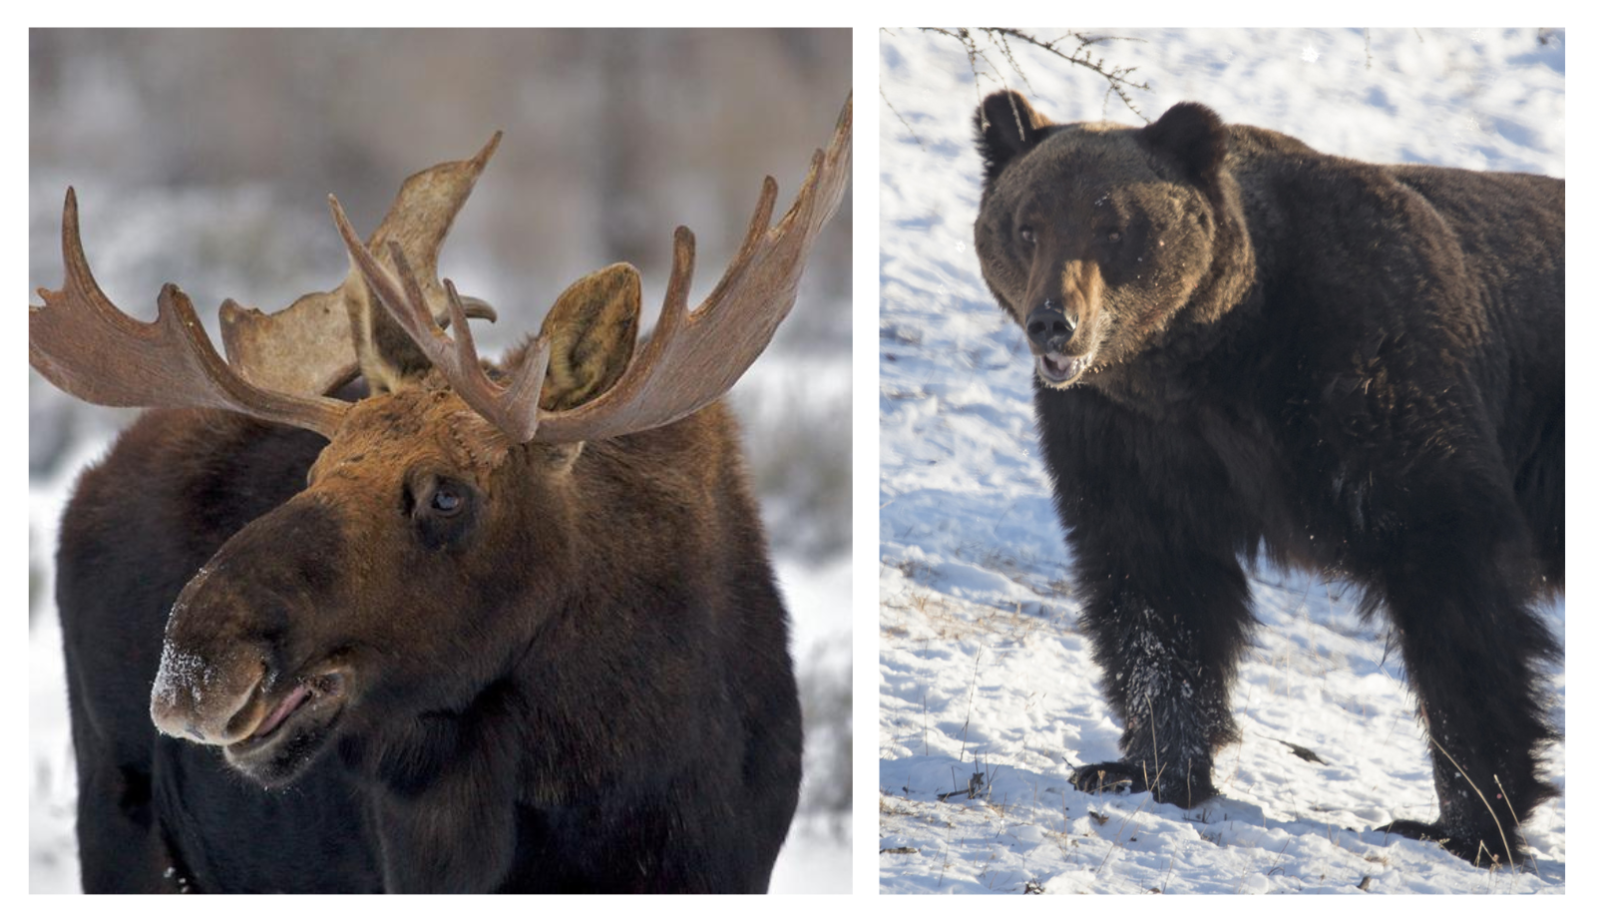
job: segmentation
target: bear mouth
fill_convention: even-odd
[[[1074,357],[1055,352],[1036,355],[1036,370],[1040,378],[1048,385],[1055,387],[1065,387],[1071,385],[1088,370],[1092,361],[1092,355]]]

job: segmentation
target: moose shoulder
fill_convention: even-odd
[[[493,149],[412,177],[378,230],[364,243],[333,204],[353,265],[345,284],[269,316],[224,305],[227,362],[215,353],[182,292],[167,285],[154,324],[134,322],[107,301],[87,271],[70,191],[63,226],[66,283],[30,313],[30,361],[53,383],[89,402],[152,407],[82,479],[62,524],[58,577],[79,788],[78,833],[86,891],[763,891],[794,812],[800,779],[801,722],[783,612],[730,416],[719,399],[761,352],[790,307],[812,241],[840,203],[851,162],[849,103],[827,151],[819,152],[792,209],[772,225],[775,186],[768,180],[744,246],[705,305],[687,310],[693,238],[680,228],[667,296],[655,333],[634,356],[641,294],[637,272],[619,264],[578,281],[556,302],[538,335],[494,366],[479,360],[467,323],[494,311],[435,278],[438,246]]]

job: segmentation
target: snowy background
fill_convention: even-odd
[[[30,286],[60,285],[60,209],[67,184],[78,190],[86,252],[103,288],[123,310],[150,320],[160,284],[176,280],[214,327],[215,307],[227,296],[271,311],[343,279],[347,259],[327,214],[326,194],[337,192],[358,227],[374,226],[407,174],[475,153],[496,128],[506,135],[444,248],[440,273],[499,308],[501,321],[475,333],[485,353],[495,354],[536,328],[546,307],[570,281],[605,264],[630,260],[643,272],[646,305],[659,304],[668,273],[672,230],[684,223],[698,236],[694,299],[708,294],[744,234],[765,174],[778,179],[780,213],[798,189],[813,150],[827,143],[850,86],[851,49],[848,30],[604,32],[33,31],[30,35]],[[850,405],[851,209],[850,193],[817,242],[794,311],[772,348],[733,392],[790,612],[807,725],[807,764],[801,811],[774,874],[774,891],[848,892],[850,885],[850,426]],[[86,407],[29,373],[30,670],[29,882],[32,892],[76,890],[75,791],[59,627],[51,593],[56,524],[79,469],[99,457],[132,413]]]
[[[1429,763],[1397,655],[1386,656],[1387,624],[1359,620],[1348,594],[1313,577],[1265,570],[1253,578],[1260,626],[1240,672],[1233,705],[1244,739],[1216,760],[1221,797],[1188,812],[1136,795],[1089,797],[1065,783],[1070,766],[1116,757],[1119,731],[1097,689],[1047,481],[1037,459],[1031,404],[1031,361],[1021,331],[994,306],[971,248],[981,169],[971,141],[971,115],[981,96],[1006,86],[1019,88],[1051,119],[1142,122],[1094,73],[1013,43],[1017,67],[981,37],[975,67],[956,40],[911,29],[881,32],[880,590],[879,883],[884,892],[1565,892],[1565,796],[1546,804],[1523,825],[1537,873],[1477,871],[1436,846],[1370,832],[1391,819],[1437,817]],[[1204,102],[1228,120],[1281,130],[1323,151],[1363,159],[1564,175],[1565,32],[1527,31],[1109,31],[1126,38],[1094,47],[1109,67],[1133,66],[1131,100],[1149,121],[1182,99]],[[1557,727],[1565,727],[1565,667],[1550,676],[1551,707]],[[1549,777],[1565,789],[1565,744],[1548,751]],[[1559,636],[1565,635],[1564,603],[1548,613]],[[1311,750],[1321,761],[1299,759],[1289,746]]]

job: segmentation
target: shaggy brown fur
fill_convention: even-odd
[[[1217,748],[1237,738],[1228,692],[1253,622],[1242,561],[1258,554],[1353,581],[1365,591],[1366,612],[1387,611],[1429,734],[1441,814],[1436,822],[1394,822],[1392,832],[1437,839],[1469,861],[1521,859],[1516,823],[1557,791],[1538,776],[1539,747],[1558,734],[1544,713],[1539,666],[1563,651],[1533,606],[1562,589],[1564,570],[1564,183],[1547,177],[1366,164],[1321,154],[1284,134],[1224,123],[1206,107],[1182,102],[1143,130],[1102,123],[1052,124],[1014,92],[989,96],[976,116],[986,181],[975,236],[984,274],[999,304],[1027,331],[1037,367],[1035,410],[1106,697],[1125,727],[1120,760],[1080,768],[1075,783],[1127,780],[1165,802],[1192,805],[1214,794],[1211,763]]]

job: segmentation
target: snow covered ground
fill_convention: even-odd
[[[995,308],[971,250],[981,168],[971,142],[971,114],[980,97],[1005,85],[1019,88],[1054,120],[1108,119],[1139,124],[1099,76],[1018,47],[1024,79],[997,52],[980,61],[977,86],[966,54],[949,38],[901,28],[881,33],[880,569],[879,883],[888,893],[1152,892],[1565,892],[1565,796],[1546,804],[1522,825],[1537,873],[1477,871],[1436,846],[1370,832],[1393,818],[1433,819],[1437,814],[1429,764],[1397,656],[1386,656],[1386,623],[1358,619],[1349,595],[1312,577],[1265,570],[1253,578],[1260,626],[1240,673],[1233,704],[1245,740],[1218,757],[1220,797],[1191,812],[1153,803],[1145,795],[1089,797],[1066,784],[1069,766],[1115,757],[1120,733],[1099,693],[1066,571],[1066,554],[1035,445],[1028,352],[1020,331]],[[1323,151],[1364,159],[1564,175],[1564,32],[1514,31],[1124,31],[1097,52],[1150,86],[1131,98],[1150,120],[1179,100],[1201,100],[1229,120],[1281,130]],[[1566,669],[1558,667],[1549,682],[1555,721],[1564,728]],[[1548,751],[1549,777],[1565,789],[1565,744]],[[1564,603],[1548,613],[1564,637]]]

